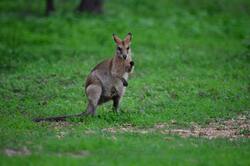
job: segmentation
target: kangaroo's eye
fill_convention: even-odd
[[[117,49],[121,52],[122,52],[122,48],[121,47],[117,47]]]
[[[129,48],[131,47],[127,47],[127,50],[131,49]]]

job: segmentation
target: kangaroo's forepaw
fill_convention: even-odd
[[[134,61],[131,61],[130,64],[132,68],[134,65]]]
[[[123,86],[127,87],[128,86],[128,82],[123,78],[121,80],[123,84]]]
[[[128,86],[128,82],[125,80],[124,79],[123,86],[127,87]]]

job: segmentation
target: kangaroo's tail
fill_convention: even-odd
[[[61,121],[65,121],[69,118],[74,118],[81,117],[87,115],[89,115],[84,112],[83,113],[70,115],[56,116],[52,117],[40,118],[35,118],[31,121],[36,122],[47,121],[51,122],[55,121],[56,122]]]

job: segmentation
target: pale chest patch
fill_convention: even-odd
[[[123,78],[126,80],[128,80],[128,76],[129,74],[127,72],[123,74]]]

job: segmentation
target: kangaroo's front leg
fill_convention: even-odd
[[[126,88],[121,84],[122,85],[118,86],[116,90],[117,90],[117,96],[116,94],[113,98],[113,110],[118,113],[119,112],[119,108],[122,98],[124,95]]]
[[[119,111],[119,106],[121,98],[120,96],[116,96],[114,97],[113,98],[113,108],[114,112],[118,113]]]

